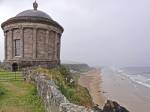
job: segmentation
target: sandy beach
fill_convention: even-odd
[[[79,80],[79,84],[88,89],[91,96],[93,100],[94,104],[98,104],[101,109],[103,107],[106,100],[109,99],[115,101],[116,101],[122,106],[126,108],[131,112],[148,112],[149,109],[150,111],[150,105],[149,107],[150,101],[150,90],[140,85],[138,85],[130,80],[126,77],[124,76],[118,75],[115,73],[113,73],[108,70],[102,70],[102,72],[99,71],[101,70],[93,69],[88,72],[82,75],[81,76]]]
[[[98,104],[100,108],[101,107],[104,105],[106,99],[103,94],[103,91],[101,85],[102,82],[100,74],[100,70],[96,69],[93,69],[89,71],[88,72],[82,75],[81,76],[79,80],[79,84],[83,86],[84,87],[85,87],[89,90],[89,94],[90,93],[93,100],[94,104]]]
[[[117,73],[115,73],[108,69],[104,69],[101,74],[103,81],[102,86],[104,91],[106,91],[106,93],[104,95],[109,99],[116,101],[121,105],[125,107],[131,112],[149,112],[150,108],[150,90],[145,87],[142,86],[137,84],[129,79],[128,77],[121,75]]]

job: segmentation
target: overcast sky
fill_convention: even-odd
[[[38,9],[43,11],[49,14],[52,18],[58,22],[63,26],[65,30],[62,36],[61,56],[61,60],[66,60],[78,62],[84,62],[88,63],[92,65],[113,65],[120,66],[118,65],[127,66],[150,66],[150,0],[37,0],[39,5]],[[34,0],[0,0],[0,24],[9,18],[14,16],[23,10],[32,9],[32,4]],[[2,29],[0,29],[0,59],[3,60],[4,58],[4,38]]]

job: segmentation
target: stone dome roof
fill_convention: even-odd
[[[52,19],[49,15],[42,11],[38,10],[34,10],[30,9],[32,10],[26,10],[16,15],[16,17],[37,17],[44,18],[52,20]]]
[[[44,18],[52,20],[52,19],[49,15],[42,11],[38,10],[37,11],[38,5],[39,4],[35,1],[33,4],[33,8],[35,9],[31,10],[33,9],[29,10],[26,10],[16,15],[16,17],[37,17]]]
[[[56,26],[54,27],[61,28],[59,29],[63,32],[64,30],[62,26],[51,18],[48,14],[42,11],[36,9],[38,8],[38,3],[37,5],[36,0],[33,4],[33,9],[27,10],[24,11],[16,15],[16,16],[9,19],[1,24],[1,27],[4,28],[4,26],[8,25],[12,23],[28,22],[39,23],[41,23]]]

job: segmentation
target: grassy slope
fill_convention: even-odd
[[[0,82],[0,112],[44,112],[44,107],[41,101],[37,95],[36,96],[36,92],[37,94],[35,86],[26,82],[20,81],[10,81],[6,82],[6,81],[4,82]],[[3,77],[0,71],[0,78]],[[6,74],[8,73],[6,72],[5,72]]]

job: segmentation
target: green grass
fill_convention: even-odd
[[[10,80],[8,81],[13,80],[23,80],[23,78],[21,74],[21,72],[8,72],[7,70],[7,72],[3,70],[0,70],[0,81],[3,81],[8,80],[6,81]]]
[[[44,112],[44,108],[43,104],[41,100],[37,95],[36,87],[32,84],[22,81],[18,81],[12,80],[14,81],[9,80],[11,81],[0,81],[0,112]],[[0,71],[0,78],[6,77],[8,73],[8,77],[11,73],[12,72]],[[13,73],[12,74],[13,76]]]
[[[66,78],[69,79],[73,78],[73,77],[72,77],[67,69],[63,67],[61,67],[59,68],[51,69],[51,70],[40,68],[36,69],[36,71],[41,72],[47,74],[47,78],[50,79],[54,80],[56,84],[59,88],[59,89],[70,102],[80,105],[92,107],[93,105],[92,99],[87,89],[81,86],[76,83],[78,81],[75,81],[75,83],[70,84],[69,80],[66,80]],[[77,77],[74,77],[74,79],[77,80],[79,79],[78,75]]]

